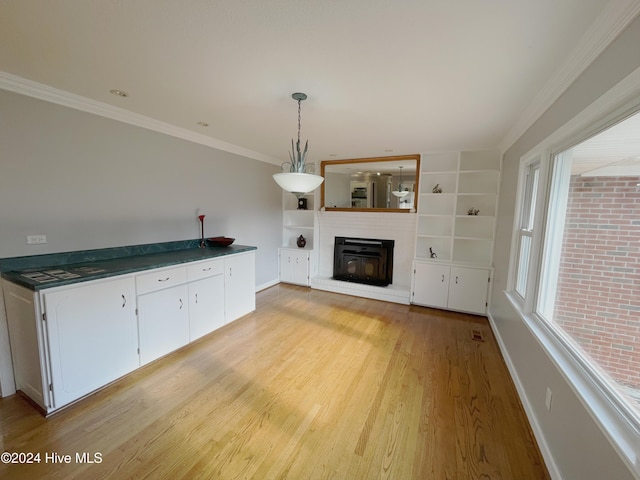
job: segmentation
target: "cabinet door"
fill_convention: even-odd
[[[227,323],[247,314],[255,310],[255,256],[254,252],[249,252],[226,257],[224,258],[225,266],[225,319]]]
[[[309,286],[309,252],[302,251],[300,252],[296,252],[294,260],[294,282],[300,285]]]
[[[288,283],[293,283],[294,279],[294,265],[291,260],[291,250],[280,250],[280,281]]]
[[[414,269],[414,278],[413,299],[412,303],[439,308],[447,308],[448,298],[450,267],[436,264],[416,263]]]
[[[189,298],[189,340],[192,341],[200,337],[209,333],[225,324],[224,300],[224,276],[222,274],[188,283]]]
[[[486,307],[489,277],[490,275],[489,270],[463,267],[451,267],[451,272],[449,292],[449,308],[456,310],[480,314],[486,314]]]
[[[308,286],[309,284],[309,251],[298,251],[287,249],[280,250],[280,280],[284,282]]]
[[[135,369],[139,366],[137,329],[135,315],[134,281],[131,277],[88,285],[76,286],[43,295],[46,315],[46,325],[50,355],[53,392],[53,407],[58,408],[77,399]]]
[[[188,343],[189,339],[188,296],[187,284],[173,287],[138,296],[138,319],[140,354],[140,361],[142,365],[167,354]]]

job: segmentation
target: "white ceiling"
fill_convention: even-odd
[[[0,71],[122,109],[247,150],[252,157],[279,163],[287,159],[291,139],[297,135],[297,105],[290,95],[296,91],[306,92],[309,98],[302,103],[302,140],[309,139],[310,161],[406,154],[457,149],[505,148],[534,120],[615,36],[612,31],[629,23],[638,10],[636,0],[317,0],[1,0],[0,5]],[[125,99],[108,92],[116,88],[130,93]]]

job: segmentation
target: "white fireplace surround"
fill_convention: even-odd
[[[317,275],[312,276],[311,288],[405,304],[410,304],[410,296],[413,255],[414,257],[417,218],[415,213],[372,212],[318,211],[316,246],[318,255],[317,262]],[[383,287],[333,280],[334,241],[336,236],[394,240],[393,282],[389,286]]]

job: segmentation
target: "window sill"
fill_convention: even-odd
[[[504,294],[520,317],[583,404],[590,415],[631,471],[640,479],[640,429],[620,409],[609,397],[598,383],[554,332],[541,320],[534,314],[523,312],[521,300],[514,292],[505,291]]]

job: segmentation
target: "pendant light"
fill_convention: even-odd
[[[298,102],[298,135],[296,144],[292,139],[292,150],[290,153],[290,162],[286,162],[282,164],[282,173],[273,174],[274,179],[279,186],[286,191],[293,193],[299,198],[308,193],[316,189],[324,181],[323,177],[315,174],[315,167],[313,164],[307,165],[305,163],[308,151],[308,139],[305,144],[304,151],[301,151],[300,140],[301,118],[301,102],[307,99],[307,95],[303,93],[293,93],[292,98]]]
[[[400,180],[398,188],[398,190],[392,191],[393,195],[399,198],[402,198],[408,195],[409,192],[407,190],[403,190],[402,187],[402,170],[403,166],[400,166]]]

